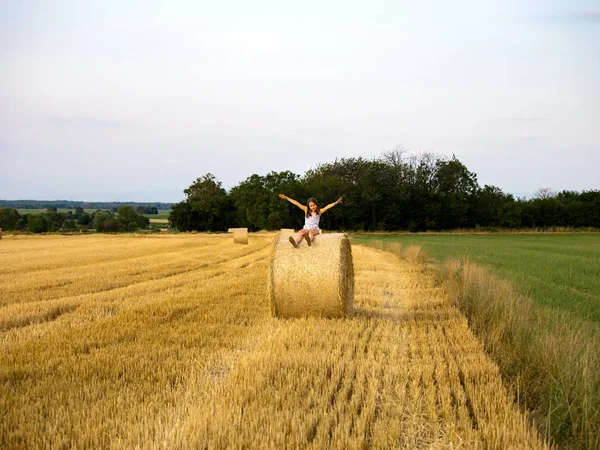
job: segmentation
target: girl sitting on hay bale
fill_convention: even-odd
[[[305,224],[302,230],[297,233],[295,238],[292,236],[288,237],[290,242],[296,249],[303,238],[304,238],[310,247],[314,238],[320,232],[319,227],[319,223],[321,214],[343,201],[341,197],[336,201],[320,209],[315,198],[309,198],[306,207],[295,200],[288,197],[283,194],[279,194],[280,198],[285,199],[297,206],[305,212]]]

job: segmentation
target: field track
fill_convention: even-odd
[[[0,409],[0,447],[215,448],[543,448],[541,441],[514,406],[498,372],[468,328],[466,319],[450,305],[425,271],[390,254],[360,246],[353,246],[356,281],[355,311],[351,319],[272,319],[265,289],[273,234],[250,234],[249,245],[233,245],[231,236],[195,234],[167,236],[8,237],[0,243]]]

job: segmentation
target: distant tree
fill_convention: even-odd
[[[145,228],[149,227],[150,223],[150,219],[142,215],[138,215],[136,219],[138,229],[139,228]]]
[[[172,209],[168,219],[170,227],[178,230],[184,232],[198,230],[202,227],[200,215],[198,212],[192,210],[190,205],[187,201],[183,201],[172,206]]]
[[[56,213],[57,211],[57,207],[55,206],[50,206],[47,208],[47,212],[51,213],[52,212]]]
[[[84,213],[77,218],[77,224],[85,226],[90,224],[90,215],[86,213]]]
[[[16,225],[16,229],[19,230],[24,231],[28,230],[28,226],[27,226],[29,215],[30,214],[24,214],[18,221]]]
[[[424,231],[428,229],[436,227],[435,218],[436,212],[438,206],[433,200],[435,195],[434,182],[438,166],[437,162],[439,159],[433,152],[425,152],[419,155],[412,155],[407,161],[407,168],[404,175],[404,181],[407,197],[403,211],[408,220],[407,227],[408,231]]]
[[[385,163],[392,166],[396,167],[405,166],[407,162],[408,156],[408,150],[401,145],[399,145],[393,149],[385,150],[382,154],[381,160]]]
[[[77,228],[76,222],[73,220],[65,220],[63,223],[62,229],[65,231],[75,231]]]
[[[41,233],[49,231],[49,223],[46,215],[42,214],[32,214],[28,215],[27,226],[28,230],[34,233]]]
[[[466,166],[453,156],[452,160],[437,160],[435,174],[433,179],[434,193],[434,202],[436,209],[433,215],[435,222],[435,228],[442,229],[449,229],[463,227],[467,226],[469,201],[476,193],[479,187],[477,183],[476,175],[468,170]]]
[[[491,226],[499,226],[504,213],[504,205],[510,202],[514,202],[513,196],[504,194],[500,188],[493,186],[486,185],[482,188],[478,188],[475,193],[471,197],[471,201],[469,207],[469,224],[471,227],[478,226],[490,227]]]
[[[512,228],[519,228],[522,224],[522,203],[519,201],[513,201],[507,200],[502,206],[499,218],[499,224],[501,227]]]
[[[579,195],[578,200],[586,204],[586,226],[588,226],[600,228],[600,190],[591,190],[589,191],[584,191]]]
[[[78,216],[80,216],[84,214],[84,209],[81,207],[75,207],[75,214]]]
[[[306,172],[302,180],[305,192],[322,203],[329,203],[342,196],[344,203],[340,208],[335,208],[323,216],[323,226],[336,229],[368,229],[373,222],[372,207],[370,200],[374,200],[376,195],[374,186],[365,186],[371,182],[378,182],[382,174],[377,174],[374,166],[369,166],[371,162],[363,158],[340,158],[331,163],[322,164]],[[375,230],[378,217],[375,217]],[[379,162],[379,168],[384,163]]]
[[[17,225],[21,217],[19,213],[16,209],[10,208],[0,208],[0,227],[5,231],[13,230],[17,229]]]
[[[48,231],[57,231],[61,229],[65,219],[65,215],[60,213],[50,211],[45,214],[48,221]]]
[[[104,220],[103,226],[101,231],[108,232],[117,232],[121,231],[118,221],[113,217],[111,217],[111,218],[105,221]]]
[[[302,214],[296,207],[288,202],[281,201],[277,194],[283,193],[302,203],[306,202],[308,197],[301,185],[299,177],[290,171],[283,172],[271,172],[264,176],[254,174],[235,187],[231,189],[230,196],[236,211],[236,220],[239,226],[247,227],[253,231],[262,229],[297,228],[303,224]]]
[[[538,199],[543,199],[541,200],[554,198],[558,195],[557,194],[554,190],[548,187],[543,187],[545,188],[540,188],[535,191],[533,195],[533,198]]]
[[[233,207],[227,193],[220,182],[212,174],[208,173],[199,178],[188,188],[183,191],[188,196],[186,201],[189,205],[189,208],[197,214],[199,219],[196,223],[198,231],[223,231],[227,229],[232,215]]]
[[[118,222],[114,218],[110,212],[106,211],[99,210],[94,213],[93,225],[95,229],[99,232],[108,231],[118,231]]]
[[[137,214],[132,206],[122,206],[117,209],[116,219],[118,223],[120,231],[127,231],[132,232],[137,230],[138,226],[138,219],[139,215]]]

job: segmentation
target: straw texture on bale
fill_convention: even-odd
[[[291,245],[287,234],[279,233],[275,240],[272,256],[269,284],[269,294],[273,316],[288,318],[313,316],[334,318],[345,317],[351,312],[354,294],[354,272],[350,240],[345,234],[335,233],[316,236],[310,248],[303,240],[297,249]]]
[[[234,243],[244,244],[248,244],[248,229],[246,228],[235,228],[234,230],[233,228],[233,233]]]
[[[284,228],[283,227],[280,231],[283,236],[283,234],[290,235],[290,234],[292,235],[296,233],[294,229]]]

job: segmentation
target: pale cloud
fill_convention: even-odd
[[[115,128],[123,126],[123,122],[111,119],[95,117],[77,116],[68,117],[60,116],[52,116],[48,118],[49,123],[54,125],[74,127],[91,128],[93,129],[98,128],[102,129],[111,128]]]
[[[530,117],[525,116],[521,117],[510,117],[503,119],[498,119],[502,121],[515,122],[522,122],[527,123],[538,122],[542,122],[550,120],[552,120],[548,117]]]
[[[572,14],[572,18],[583,21],[595,23],[599,23],[600,25],[600,9],[595,9],[597,10],[590,10],[578,12]]]

